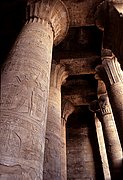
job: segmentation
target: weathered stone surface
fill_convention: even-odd
[[[95,123],[97,136],[99,147],[100,153],[102,164],[104,176],[104,179],[109,180],[111,179],[109,167],[107,156],[105,144],[103,133],[102,127],[101,123],[97,117],[95,113]]]
[[[96,67],[97,72],[104,82],[105,82],[107,91],[109,96],[109,98],[111,105],[115,120],[118,131],[119,134],[122,147],[123,147],[123,136],[122,132],[123,126],[123,72],[117,59],[110,50],[106,49],[103,49],[102,54],[102,65]]]
[[[95,24],[94,19],[94,14],[96,6],[100,4],[103,0],[92,0],[94,1],[86,0],[82,0],[76,1],[78,0],[74,0],[68,1],[70,0],[64,0],[64,2],[66,5],[68,9],[70,16],[70,21],[71,19],[70,24],[72,26],[88,26],[93,25]]]
[[[75,108],[71,102],[65,99],[62,99],[61,110],[61,143],[62,147],[61,152],[61,180],[67,180],[67,164],[66,149],[66,123],[70,114],[75,110]]]
[[[44,162],[43,177],[44,180],[50,179],[54,179],[59,180],[61,179],[61,95],[59,90],[55,88],[51,87],[50,88],[49,98],[48,105],[48,112],[46,129],[45,146]]]
[[[95,99],[97,95],[96,93],[97,89],[97,83],[93,76],[89,75],[85,76],[84,75],[80,76],[71,76],[67,79],[66,83],[62,86],[62,96],[69,101],[74,105],[76,106],[79,105],[88,105],[91,101]]]
[[[71,179],[79,179],[81,176],[81,179],[88,179],[93,177],[94,180],[95,178],[95,171],[93,155],[92,148],[90,142],[88,138],[88,129],[86,128],[80,128],[79,130],[69,129],[68,134],[69,132],[69,138],[67,141],[67,155],[68,171],[67,169],[68,175],[68,180]]]
[[[100,58],[99,56],[95,56],[91,55],[93,56],[82,58],[78,58],[64,59],[60,59],[61,64],[65,65],[69,72],[69,75],[75,75],[90,74],[95,74],[95,67],[99,64]]]
[[[82,105],[80,112],[76,109],[73,114],[70,115],[68,119],[67,126],[67,162],[68,166],[67,167],[68,179],[84,179],[82,180],[88,179],[92,179],[90,178],[97,179],[103,179],[103,175],[101,171],[100,172],[100,167],[101,163],[99,159],[98,148],[96,143],[97,143],[95,135],[95,129],[93,125],[92,116],[92,115],[89,111],[85,110],[84,109],[84,113],[82,113],[83,106]],[[77,114],[80,113],[79,115]],[[95,142],[94,140],[95,138]],[[95,155],[96,153],[96,157]]]
[[[27,6],[27,21],[34,22],[39,22],[39,23],[43,21],[48,21],[48,24],[52,27],[54,38],[54,44],[56,45],[64,39],[66,35],[69,28],[69,15],[66,7],[62,1],[60,0],[53,0],[43,1],[39,0],[37,1],[33,0],[29,0]]]
[[[69,101],[67,99],[63,98],[62,97],[61,111],[61,117],[63,120],[62,124],[65,125],[69,116],[75,109],[74,105]]]
[[[68,24],[70,21],[70,28],[67,37],[58,46],[54,46],[53,51],[53,59],[65,66],[69,72],[70,76],[62,87],[62,98],[66,98],[76,106],[81,105],[88,105],[92,100],[96,99],[99,94],[106,92],[104,84],[101,80],[94,80],[95,66],[101,63],[100,52],[102,47],[112,49],[123,69],[123,18],[121,13],[121,9],[118,2],[122,2],[122,0],[111,0],[107,1],[99,0],[63,0],[64,4],[61,1],[49,0],[40,1],[36,0],[28,0],[28,12],[25,19],[27,0],[1,0],[0,5],[1,28],[0,29],[0,61],[4,61],[7,56],[10,49],[26,20],[31,24],[25,25],[31,27],[33,32],[27,31],[27,38],[24,35],[22,42],[17,40],[15,47],[9,56],[9,60],[4,67],[7,72],[5,72],[4,81],[5,86],[2,89],[6,103],[4,109],[0,122],[2,125],[1,127],[0,156],[0,179],[4,180],[23,179],[41,179],[38,174],[42,169],[44,142],[45,128],[47,109],[47,103],[49,87],[49,79],[50,63],[52,51],[51,44],[58,44],[66,34],[68,29]],[[61,179],[65,180],[66,176],[65,145],[66,145],[65,136],[65,122],[69,113],[67,110],[61,120],[61,144],[62,148],[61,157],[61,163],[53,161],[55,154],[59,156],[55,159],[59,159],[60,153],[54,153],[55,148],[59,151],[61,148],[54,147],[54,143],[59,144],[59,140],[55,135],[50,138],[51,142],[51,149],[50,146],[50,140],[48,144],[50,155],[47,162],[53,163],[58,165],[48,167],[52,172],[51,177],[59,172],[61,167]],[[116,104],[120,104],[117,108],[121,110],[122,104],[118,101],[122,102],[121,95],[122,93],[120,83],[116,83],[110,91],[113,95],[120,90],[121,94],[117,93],[117,97],[112,95],[112,103],[116,109]],[[103,179],[102,168],[95,157],[94,161],[97,166],[95,170],[96,174],[96,179]],[[60,89],[62,80],[60,73],[56,81],[52,81],[52,86]],[[55,110],[50,112],[53,114],[55,127],[51,124],[55,134],[55,128],[57,135],[56,123],[55,119],[59,116]],[[91,148],[93,149],[98,141],[91,135]],[[72,156],[71,163],[77,161],[81,158],[77,156]],[[103,32],[99,30],[96,26],[98,22],[101,22]],[[52,99],[57,100],[57,93],[54,89]],[[92,155],[98,156],[97,145]],[[87,121],[88,112],[86,116],[80,115],[82,121],[84,119]],[[83,171],[83,177],[88,171],[89,166],[84,165],[87,170]],[[74,128],[81,125],[75,121]],[[120,72],[118,66],[112,70]],[[79,172],[79,166],[81,162],[78,163],[78,170],[75,166],[76,171]],[[80,180],[81,170],[77,175]],[[95,23],[95,12],[98,12]],[[122,137],[122,128],[119,124],[121,134]],[[44,41],[41,34],[45,34]],[[117,76],[110,79],[116,80]],[[117,123],[119,118],[117,116],[116,121]],[[9,79],[13,79],[10,84]],[[94,128],[89,121],[89,125]],[[77,155],[81,155],[85,151],[84,151]],[[75,147],[78,145],[75,141]],[[92,164],[91,171],[94,168]],[[119,115],[118,110],[116,115]],[[85,124],[85,129],[88,127]],[[51,34],[53,30],[53,36]]]
[[[106,88],[105,84],[102,80],[98,80],[98,87],[97,92],[98,96],[102,94],[105,94],[106,92]]]
[[[1,140],[0,141],[1,146],[0,150],[1,178],[12,179],[42,179],[43,171],[44,150],[45,138],[45,133],[47,113],[48,96],[49,92],[50,74],[52,55],[53,42],[58,42],[65,35],[68,28],[67,17],[67,11],[64,5],[60,0],[56,4],[53,0],[51,4],[52,5],[39,1],[35,3],[28,4],[29,13],[27,17],[27,22],[19,36],[8,58],[8,60],[3,67],[1,87],[1,114],[0,129],[1,127],[0,136]],[[60,23],[61,20],[67,24],[63,27]],[[13,168],[19,166],[18,170],[13,173]],[[60,19],[62,9],[64,14]],[[49,11],[46,10],[52,10],[49,18]],[[7,171],[2,167],[6,166]],[[50,19],[53,22],[49,22]],[[57,21],[59,22],[57,27]],[[53,3],[55,3],[53,8]]]
[[[10,54],[6,63],[3,68],[1,83],[1,105],[0,138],[1,138],[0,142],[1,146],[0,151],[0,164],[10,167],[18,165],[21,169],[22,173],[17,172],[9,177],[10,171],[7,175],[7,171],[1,175],[1,178],[18,179],[41,179],[43,169],[42,165],[43,161],[44,143],[45,131],[45,127],[47,112],[47,100],[50,74],[50,70],[52,51],[53,38],[52,29],[50,29],[48,25],[45,26],[41,24],[37,23],[29,23],[24,27],[15,44]],[[49,48],[47,48],[47,43],[49,44]]]
[[[99,99],[100,113],[101,113],[99,117],[102,124],[102,127],[105,141],[107,153],[109,165],[111,174],[111,178],[115,180],[116,178],[120,179],[121,177],[122,160],[123,158],[122,150],[119,138],[118,136],[116,127],[112,112],[108,97],[107,95],[101,95]]]
[[[65,172],[63,174],[62,170],[64,167],[62,163],[62,159],[65,157],[62,158],[62,153],[64,154],[64,150],[62,147],[63,140],[64,136],[62,138],[62,134],[61,129],[62,129],[61,116],[61,86],[64,81],[68,75],[66,71],[65,72],[65,67],[59,64],[57,64],[53,63],[52,66],[50,83],[50,87],[48,105],[47,123],[46,127],[45,148],[44,160],[43,179],[45,180],[50,179],[59,180],[63,178],[64,180]]]

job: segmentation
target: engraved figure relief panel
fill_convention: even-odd
[[[34,70],[33,68],[33,73],[31,70],[30,74],[26,74],[26,75],[21,74],[20,76],[16,76],[13,81],[15,80],[15,82],[11,84],[1,86],[2,97],[1,100],[1,107],[2,109],[11,110],[18,112],[22,112],[34,117],[38,119],[41,119],[42,115],[42,112],[44,112],[45,107],[44,107],[46,103],[43,102],[46,101],[46,96],[48,92],[47,86],[48,82],[48,75],[42,68],[42,71],[40,73],[36,71],[33,74]],[[43,80],[44,78],[44,82]]]
[[[42,139],[39,137],[41,136],[40,133],[42,128],[41,125],[40,125],[33,121],[31,122],[28,121],[23,117],[18,118],[18,117],[12,115],[9,117],[9,121],[7,116],[6,114],[6,119],[4,115],[4,122],[1,118],[2,121],[0,123],[1,124],[0,129],[0,141],[1,139],[0,145],[1,143],[0,154],[1,156],[5,154],[7,157],[7,155],[15,158],[19,158],[20,163],[24,159],[29,159],[27,160],[37,161],[41,160],[40,151],[42,149],[43,145]]]

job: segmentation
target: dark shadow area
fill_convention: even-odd
[[[87,55],[92,54],[100,55],[100,51],[102,43],[102,32],[95,26],[86,26],[84,27],[70,27],[67,37],[57,46],[54,49],[53,53],[53,57],[56,59],[60,57],[61,58],[68,58],[74,57],[72,58],[82,57]]]
[[[1,19],[0,32],[0,64],[2,64],[5,60],[15,41],[25,22],[26,12],[26,0],[4,0],[0,2],[0,15]]]
[[[80,178],[83,179],[89,178],[89,173],[93,175],[98,180],[104,180],[104,178],[101,160],[98,143],[94,124],[94,118],[93,113],[92,113],[88,110],[88,106],[80,106],[75,108],[77,109],[69,116],[67,123],[67,153],[68,157],[67,161],[68,165],[68,179],[77,179],[74,177],[76,176],[78,172],[80,174]],[[73,178],[71,174],[69,173],[73,173]],[[85,173],[84,175],[83,177],[83,173]],[[95,176],[94,174],[95,171]]]

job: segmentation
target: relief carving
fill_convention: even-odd
[[[112,113],[111,108],[108,97],[107,95],[101,95],[99,99],[99,102],[100,110],[103,116],[104,115],[111,114]]]
[[[26,15],[27,23],[35,23],[33,22],[39,23],[39,22],[44,25],[48,27],[49,26],[49,24],[52,29],[52,31],[54,35],[54,43],[55,45],[59,43],[65,37],[69,27],[69,14],[66,7],[62,1],[58,0],[54,0],[50,1],[38,1],[36,2],[32,1],[28,1],[27,6],[27,11]],[[60,8],[60,12],[59,10]],[[48,29],[50,28],[46,28]]]
[[[110,85],[112,85],[118,82],[123,82],[123,72],[117,59],[114,54],[113,54],[111,50],[107,49],[102,49],[102,65],[105,70],[105,71],[107,75],[107,77],[109,81]]]
[[[45,71],[41,71],[43,72],[36,75],[36,73],[34,77],[32,72],[28,75],[15,76],[16,79],[14,84],[5,85],[1,86],[2,93],[1,102],[1,108],[18,112],[22,112],[30,115],[38,119],[40,119],[42,115],[42,112],[44,112],[46,102],[43,101],[46,99],[47,92],[48,94],[47,85],[48,81],[47,74]],[[45,79],[45,82],[44,80],[41,84],[42,79]],[[35,76],[35,80],[34,78]]]

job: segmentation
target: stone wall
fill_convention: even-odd
[[[95,130],[94,126],[90,123],[91,120],[93,120],[93,116],[90,116],[89,112],[86,112],[86,118],[82,111],[81,115],[79,112],[78,115],[80,118],[81,119],[76,119],[77,115],[76,113],[71,115],[68,120],[67,127],[67,172],[68,176],[67,179],[70,180],[81,180],[79,179],[85,180],[103,179],[102,167],[101,166],[100,155],[98,150],[98,146],[97,144]],[[91,125],[90,127],[89,122]]]

